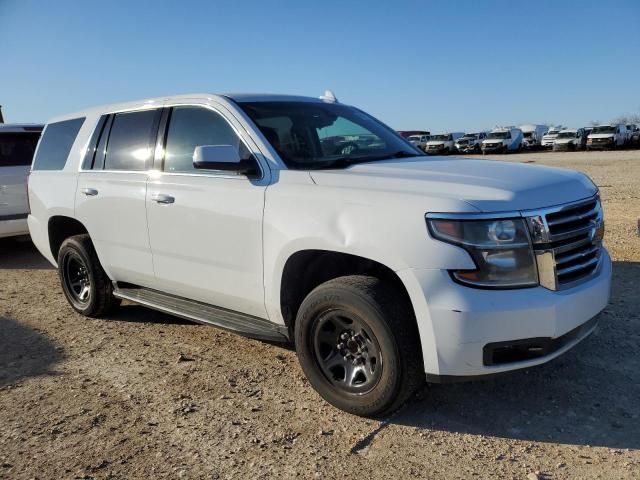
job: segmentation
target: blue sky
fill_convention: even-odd
[[[640,1],[392,1],[187,1],[0,0],[0,99],[7,122],[42,122],[55,115],[105,103],[188,92],[271,92],[318,96],[329,87],[342,102],[357,105],[395,128],[439,131],[490,128],[497,124],[558,123],[579,127],[592,120],[607,121],[621,114],[640,113]]]

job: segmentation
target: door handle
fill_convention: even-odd
[[[83,188],[80,192],[87,196],[94,196],[98,195],[98,190],[97,190],[93,188]]]
[[[162,204],[171,204],[175,202],[175,198],[173,196],[165,194],[154,194],[151,196],[151,200],[157,203]]]

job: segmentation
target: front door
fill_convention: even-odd
[[[243,159],[256,160],[227,119],[213,109],[203,106],[176,106],[171,109],[167,127],[163,162],[149,180],[146,197],[148,224],[157,288],[175,295],[265,318],[267,317],[264,301],[262,243],[262,222],[265,188],[264,180],[217,171],[196,170],[193,165],[193,154],[196,146],[213,145],[232,145],[237,147]]]

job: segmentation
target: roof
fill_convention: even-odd
[[[11,133],[40,131],[44,128],[44,124],[26,123],[13,123],[15,124],[2,123],[0,126],[0,132],[5,133]]]
[[[50,123],[95,114],[100,114],[111,111],[113,112],[138,109],[149,107],[157,107],[169,102],[213,100],[216,99],[221,102],[225,102],[234,101],[238,102],[281,101],[289,101],[323,103],[319,98],[277,94],[262,94],[238,93],[224,94],[202,93],[187,94],[175,95],[143,99],[132,101],[95,106],[82,110],[54,117],[47,122]]]

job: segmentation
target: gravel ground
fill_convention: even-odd
[[[350,416],[324,403],[307,383],[291,350],[194,324],[129,304],[107,320],[88,320],[74,313],[63,298],[56,274],[28,242],[0,241],[0,478],[357,478],[640,478],[640,297],[640,239],[637,234],[637,220],[640,215],[640,151],[545,153],[509,155],[504,159],[573,168],[589,173],[602,190],[607,224],[606,242],[615,261],[612,303],[601,316],[597,332],[570,352],[547,365],[480,382],[428,386],[393,417],[378,421]]]

